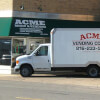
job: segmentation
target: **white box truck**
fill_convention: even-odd
[[[20,73],[23,77],[27,77],[31,75],[36,72],[54,72],[54,73],[58,71],[61,72],[71,70],[78,72],[86,72],[89,76],[93,77],[97,77],[99,75],[100,67],[100,28],[56,28],[51,30],[51,43],[49,44],[40,44],[38,48],[37,48],[29,55],[24,55],[17,58],[16,61],[15,71],[20,71]]]

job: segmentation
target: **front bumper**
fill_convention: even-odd
[[[14,68],[14,72],[18,72],[20,70],[20,66],[16,65]]]

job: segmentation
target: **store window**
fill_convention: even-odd
[[[13,38],[12,47],[12,68],[14,68],[16,64],[16,58],[19,56],[26,54],[26,38]]]
[[[0,39],[0,65],[11,65],[11,40],[9,39]]]
[[[17,38],[13,39],[13,48],[12,46],[13,52],[12,50],[13,56],[17,56],[26,54],[26,44],[25,40],[27,39],[21,38]]]

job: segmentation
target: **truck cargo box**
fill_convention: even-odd
[[[56,28],[51,31],[51,38],[52,54],[52,66],[55,67],[85,67],[89,65],[90,64],[96,64],[100,65],[100,28]]]

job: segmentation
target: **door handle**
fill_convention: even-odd
[[[48,61],[49,63],[49,60]]]

